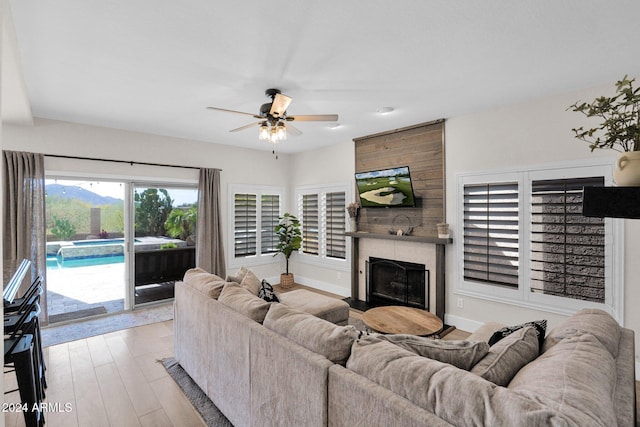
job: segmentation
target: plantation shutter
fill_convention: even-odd
[[[346,241],[345,237],[346,219],[346,196],[345,192],[332,192],[326,194],[325,203],[326,249],[326,256],[335,258],[346,259]]]
[[[274,230],[278,222],[280,210],[280,199],[279,195],[269,195],[265,194],[261,196],[261,253],[263,254],[276,252],[276,247],[278,242],[278,238]]]
[[[319,255],[319,213],[318,194],[304,194],[302,197],[302,240],[302,248],[304,253]]]
[[[582,192],[584,186],[603,186],[605,180],[601,177],[532,181],[532,208],[531,285],[531,292],[595,302],[604,303],[605,295],[605,234],[604,219],[586,217],[582,216]]]
[[[498,183],[494,184],[464,185],[464,279],[517,288],[518,286],[519,252],[519,226],[518,183]]]
[[[243,256],[256,255],[256,245],[257,235],[256,224],[257,220],[256,213],[256,200],[257,198],[255,194],[234,194],[234,252],[236,257]]]

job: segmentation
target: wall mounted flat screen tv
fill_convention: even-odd
[[[415,207],[415,201],[409,168],[408,166],[365,172],[359,172],[355,174],[356,183],[361,207]]]

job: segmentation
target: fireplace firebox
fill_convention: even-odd
[[[424,264],[414,263],[371,257],[367,262],[367,275],[366,279],[367,303],[373,306],[390,305],[402,305],[429,310],[429,275]]]

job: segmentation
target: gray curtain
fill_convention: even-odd
[[[225,258],[223,244],[223,240],[220,217],[220,202],[219,198],[220,186],[220,169],[212,169],[202,168],[199,175],[198,198],[198,207],[196,237],[196,266],[224,278],[226,274]]]
[[[24,259],[30,259],[32,268],[30,280],[25,280],[18,292],[20,296],[38,275],[43,276],[45,291],[41,297],[41,316],[44,324],[47,320],[46,281],[46,232],[44,176],[44,155],[24,152],[3,151],[3,163],[2,167],[3,191],[3,283],[7,282],[18,264]]]

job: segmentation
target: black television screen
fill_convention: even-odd
[[[408,166],[365,172],[359,172],[355,174],[356,183],[360,201],[361,207],[415,207],[415,201],[410,174]]]

